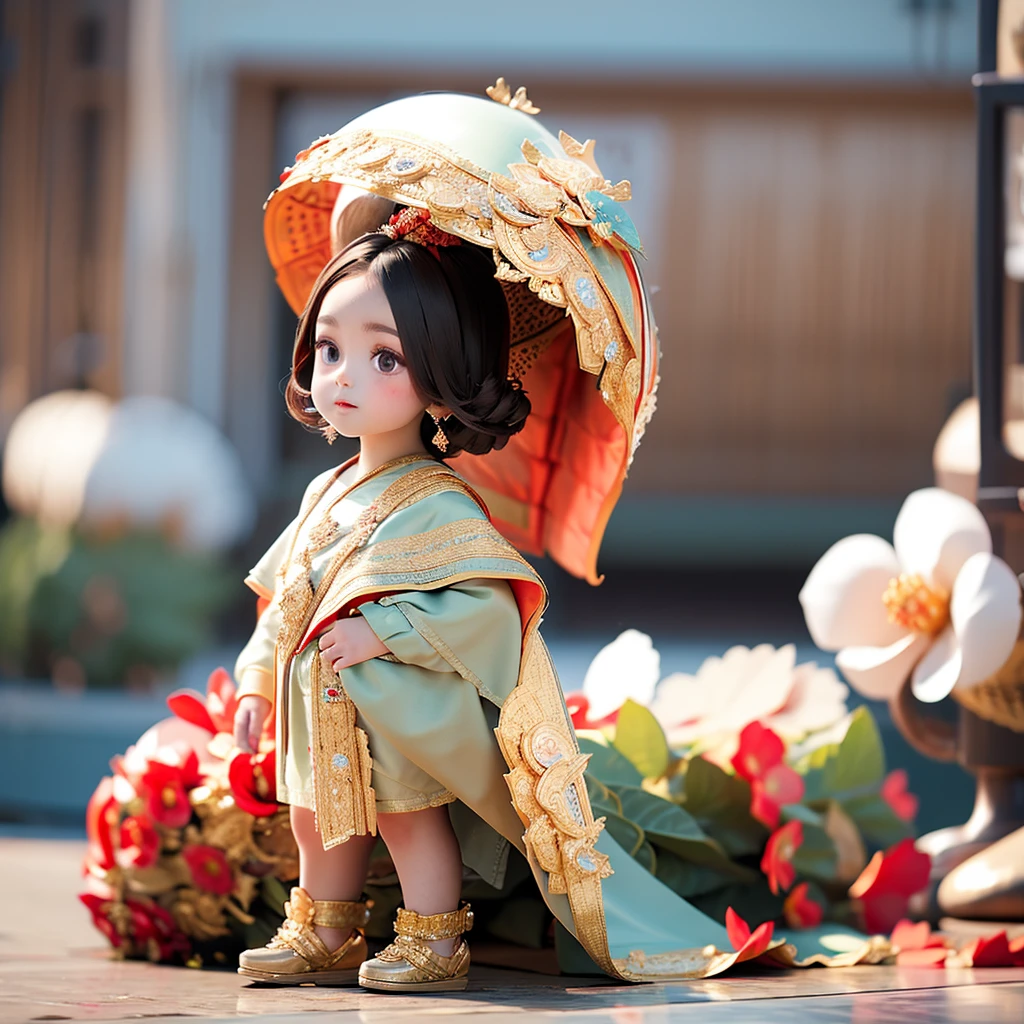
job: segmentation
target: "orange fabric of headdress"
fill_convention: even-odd
[[[401,239],[413,242],[427,248],[435,257],[439,259],[439,248],[461,244],[461,239],[454,235],[436,227],[430,220],[429,210],[406,207],[393,215],[379,231],[395,241]]]

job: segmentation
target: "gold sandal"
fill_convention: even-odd
[[[313,900],[303,888],[294,886],[284,907],[286,916],[277,933],[265,947],[243,951],[239,958],[238,973],[248,979],[268,984],[285,985],[317,984],[330,985],[349,985],[357,983],[359,968],[368,954],[362,930],[369,918],[371,902],[357,902]],[[354,928],[353,934],[332,953],[313,929],[314,923],[331,928]]]
[[[401,908],[397,912],[395,927],[397,938],[373,959],[365,961],[359,969],[358,983],[362,988],[386,991],[425,992],[461,991],[467,987],[470,961],[469,949],[461,934],[472,928],[473,914],[468,903],[456,911],[426,916]],[[448,938],[460,938],[452,955],[447,957],[435,953],[425,942]]]

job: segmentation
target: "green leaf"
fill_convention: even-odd
[[[616,784],[631,785],[639,785],[644,779],[631,762],[616,750],[588,738],[580,737],[579,742],[581,751],[591,755],[587,772],[606,785]]]
[[[265,905],[282,918],[284,917],[284,904],[288,898],[288,892],[285,887],[276,877],[269,875],[263,878],[260,885],[260,897]]]
[[[646,841],[645,833],[639,826],[617,813],[613,806],[592,801],[592,811],[595,818],[605,817],[605,827],[610,836],[631,856],[635,856]]]
[[[630,761],[644,778],[656,779],[664,776],[668,770],[672,757],[663,730],[654,715],[645,707],[631,700],[627,700],[620,709],[616,724],[614,747]]]
[[[656,848],[672,852],[687,861],[714,869],[722,878],[722,882],[755,876],[744,867],[730,860],[722,846],[704,832],[695,818],[685,809],[661,797],[637,787],[615,786],[610,791],[618,800],[622,816],[637,824]]]
[[[881,783],[885,770],[884,754],[880,735],[871,712],[865,705],[854,712],[846,734],[841,742],[822,746],[808,754],[796,768],[804,777],[806,803],[834,799],[842,801],[861,795],[878,787]]]
[[[783,897],[772,895],[765,879],[762,877],[752,884],[733,884],[705,895],[698,895],[691,898],[690,902],[704,913],[716,920],[724,923],[726,910],[730,906],[749,924],[752,930],[765,921],[773,920],[781,915],[783,907]]]
[[[688,764],[685,781],[685,808],[697,821],[706,834],[719,842],[732,857],[759,853],[767,837],[765,828],[750,815],[750,788],[745,780],[728,774],[703,757],[693,757]]]
[[[634,859],[652,874],[656,873],[658,859],[654,849],[650,842],[645,840],[634,854]]]
[[[811,825],[820,826],[824,819],[822,814],[802,804],[787,804],[782,807],[781,811],[783,819],[787,821],[792,820],[798,820],[807,825]]]
[[[836,848],[834,842],[821,826],[803,824],[803,842],[794,854],[792,862],[799,875],[804,875],[826,882],[836,880],[836,871],[838,860]]]
[[[879,847],[887,847],[912,834],[911,826],[896,815],[880,794],[873,793],[859,796],[841,802],[841,807],[854,822],[867,840]]]
[[[723,874],[711,867],[691,862],[677,855],[659,844],[654,844],[657,855],[656,877],[663,883],[683,898],[688,899],[696,895],[706,894],[733,884],[736,879]],[[739,865],[733,865],[736,869],[747,873],[752,881],[756,877],[756,873]]]
[[[596,804],[612,808],[615,813],[622,814],[621,802],[615,792],[593,775],[590,771],[586,771],[584,777],[589,797],[592,807]]]

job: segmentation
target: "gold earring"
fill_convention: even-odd
[[[437,429],[435,434],[432,439],[432,444],[436,447],[443,453],[447,452],[448,444],[448,439],[444,433],[440,424],[440,420],[438,416],[434,414],[430,414]]]
[[[322,434],[329,445],[333,445],[338,436],[337,430],[329,424],[328,424],[320,428]]]

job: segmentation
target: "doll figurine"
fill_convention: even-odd
[[[459,901],[463,866],[500,888],[512,845],[526,857],[546,905],[598,968],[618,980],[647,981],[709,976],[736,962],[724,928],[667,889],[617,845],[590,807],[581,753],[539,625],[547,599],[543,581],[516,550],[548,554],[570,571],[596,583],[596,550],[652,406],[658,366],[655,331],[638,266],[639,239],[623,207],[630,185],[606,181],[594,162],[593,145],[546,132],[522,90],[513,96],[500,79],[487,100],[444,94],[413,97],[379,107],[299,155],[268,202],[264,228],[271,260],[299,322],[286,398],[290,414],[311,427],[360,439],[360,455],[311,482],[297,516],[246,580],[268,602],[235,668],[241,697],[235,731],[237,744],[251,750],[276,703],[278,798],[289,804],[302,867],[279,932],[267,947],[242,953],[239,972],[249,979],[277,984],[352,983],[384,991],[448,991],[466,986],[472,911]],[[367,960],[361,891],[378,829],[395,863],[403,895],[392,945]]]

